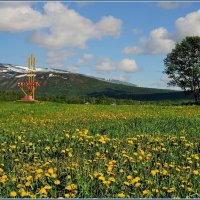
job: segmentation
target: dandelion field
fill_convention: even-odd
[[[27,198],[109,198],[160,198],[164,197],[175,198],[200,198],[200,106],[174,106],[140,105],[119,106],[103,105],[68,105],[56,103],[44,102],[36,104],[30,104],[15,102],[0,102],[0,198],[10,197]]]

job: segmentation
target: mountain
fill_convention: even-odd
[[[126,99],[145,100],[164,100],[168,99],[170,100],[187,99],[188,97],[182,92],[170,90],[160,89],[147,88],[139,87],[135,85],[130,83],[113,80],[108,80],[85,75],[76,73],[72,73],[68,71],[56,69],[42,68],[37,68],[35,72],[36,76],[36,81],[41,82],[41,86],[36,91],[36,95],[44,95],[53,96],[57,95],[59,96],[63,95],[68,96],[83,96],[94,97],[105,96],[109,97]],[[27,67],[20,66],[8,64],[0,64],[0,91],[20,91],[17,85],[18,82],[22,82],[27,81],[27,74],[28,70]]]

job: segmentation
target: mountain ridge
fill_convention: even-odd
[[[68,71],[62,70],[58,70],[54,68],[38,68],[35,72],[37,81],[41,82],[41,87],[36,90],[36,95],[48,95],[52,96],[56,95],[75,96],[83,96],[94,97],[105,96],[113,98],[119,98],[141,100],[167,100],[188,99],[182,92],[171,90],[163,89],[149,88],[139,87],[130,83],[126,83],[122,84],[119,80],[117,83],[114,81],[85,75],[77,73],[73,73]],[[0,63],[0,90],[13,91],[19,91],[19,88],[17,87],[17,83],[27,81],[27,74],[29,68],[17,65],[5,64]]]

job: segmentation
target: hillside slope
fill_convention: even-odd
[[[164,100],[168,99],[171,100],[184,99],[188,98],[183,92],[179,92],[171,90],[158,89],[137,87],[137,86],[132,85],[115,83],[101,79],[93,77],[89,77],[81,74],[71,73],[67,71],[61,71],[53,69],[43,69],[41,68],[36,71],[36,80],[41,82],[41,87],[36,90],[36,95],[40,95],[59,96],[63,95],[68,96],[84,96],[95,97],[104,96],[116,98],[142,100]],[[19,91],[17,84],[19,82],[27,81],[27,70],[25,67],[9,65],[10,64],[0,64],[0,91]]]

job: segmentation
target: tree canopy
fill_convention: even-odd
[[[181,41],[182,42],[176,44],[175,48],[168,54],[164,61],[165,67],[164,71],[168,76],[169,80],[168,85],[171,86],[177,86],[183,89],[183,90],[193,94],[195,99],[195,101],[200,101],[200,37],[198,36],[193,36],[191,37],[187,37]]]

